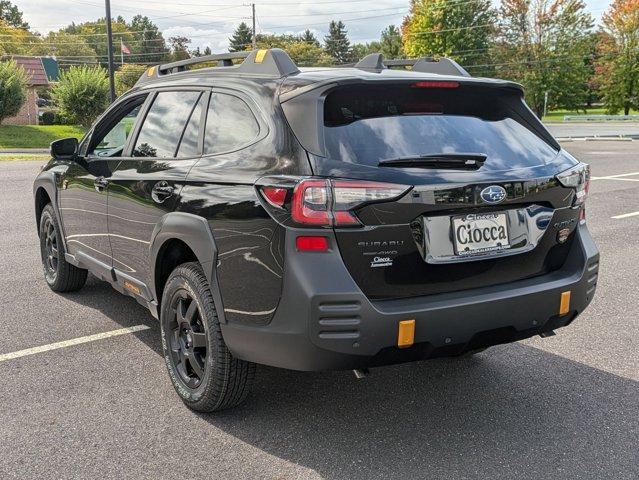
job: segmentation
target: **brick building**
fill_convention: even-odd
[[[23,67],[27,75],[28,80],[27,99],[20,111],[16,116],[7,118],[3,120],[3,124],[8,125],[36,125],[39,123],[37,99],[38,100],[37,89],[43,87],[49,87],[48,77],[40,57],[14,56],[13,57],[17,64]]]

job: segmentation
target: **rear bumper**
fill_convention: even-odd
[[[593,298],[597,281],[599,253],[585,225],[578,227],[569,255],[562,269],[543,276],[502,285],[467,291],[396,300],[372,302],[359,289],[347,271],[338,253],[294,253],[295,232],[287,237],[287,258],[282,299],[269,325],[222,324],[222,333],[229,348],[236,357],[253,362],[297,370],[337,370],[389,364],[441,356],[459,355],[466,351],[525,338],[565,326],[584,310]],[[415,318],[415,345],[404,349],[397,349],[398,321]],[[561,292],[571,291],[570,310],[566,315],[559,315]]]

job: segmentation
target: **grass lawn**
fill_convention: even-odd
[[[543,119],[544,122],[563,122],[565,115],[575,116],[579,115],[605,115],[607,111],[603,108],[591,108],[587,109],[585,114],[583,111],[574,111],[562,110],[550,111]],[[630,113],[631,115],[635,115],[639,114],[639,111],[631,110]],[[619,113],[623,115],[623,112]]]
[[[41,125],[37,126],[31,125],[2,125],[0,128],[0,148],[48,148],[51,142],[60,138],[75,137],[79,139],[83,136],[85,131],[81,126],[59,125]]]

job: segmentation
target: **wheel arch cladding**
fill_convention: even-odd
[[[39,222],[42,211],[47,203],[52,203],[57,215],[58,213],[56,198],[56,181],[55,174],[50,171],[42,171],[37,177],[34,182],[33,189],[36,226],[39,231]],[[59,215],[58,217],[58,222],[60,223]]]
[[[39,227],[40,220],[41,216],[43,210],[46,205],[52,202],[50,195],[44,187],[40,186],[36,190],[34,198],[35,202],[35,210],[36,226]]]
[[[149,281],[152,293],[159,304],[166,279],[170,273],[177,265],[190,261],[197,261],[201,264],[211,289],[220,321],[223,322],[224,313],[215,270],[218,251],[211,229],[205,218],[192,214],[180,212],[172,212],[165,215],[156,226],[152,236],[150,250],[150,264],[153,268]]]

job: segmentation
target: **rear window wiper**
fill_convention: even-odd
[[[415,168],[461,169],[466,170],[475,170],[480,168],[487,159],[487,155],[482,153],[439,153],[437,154],[432,154],[416,156],[411,156],[382,160],[378,164],[379,167]]]

